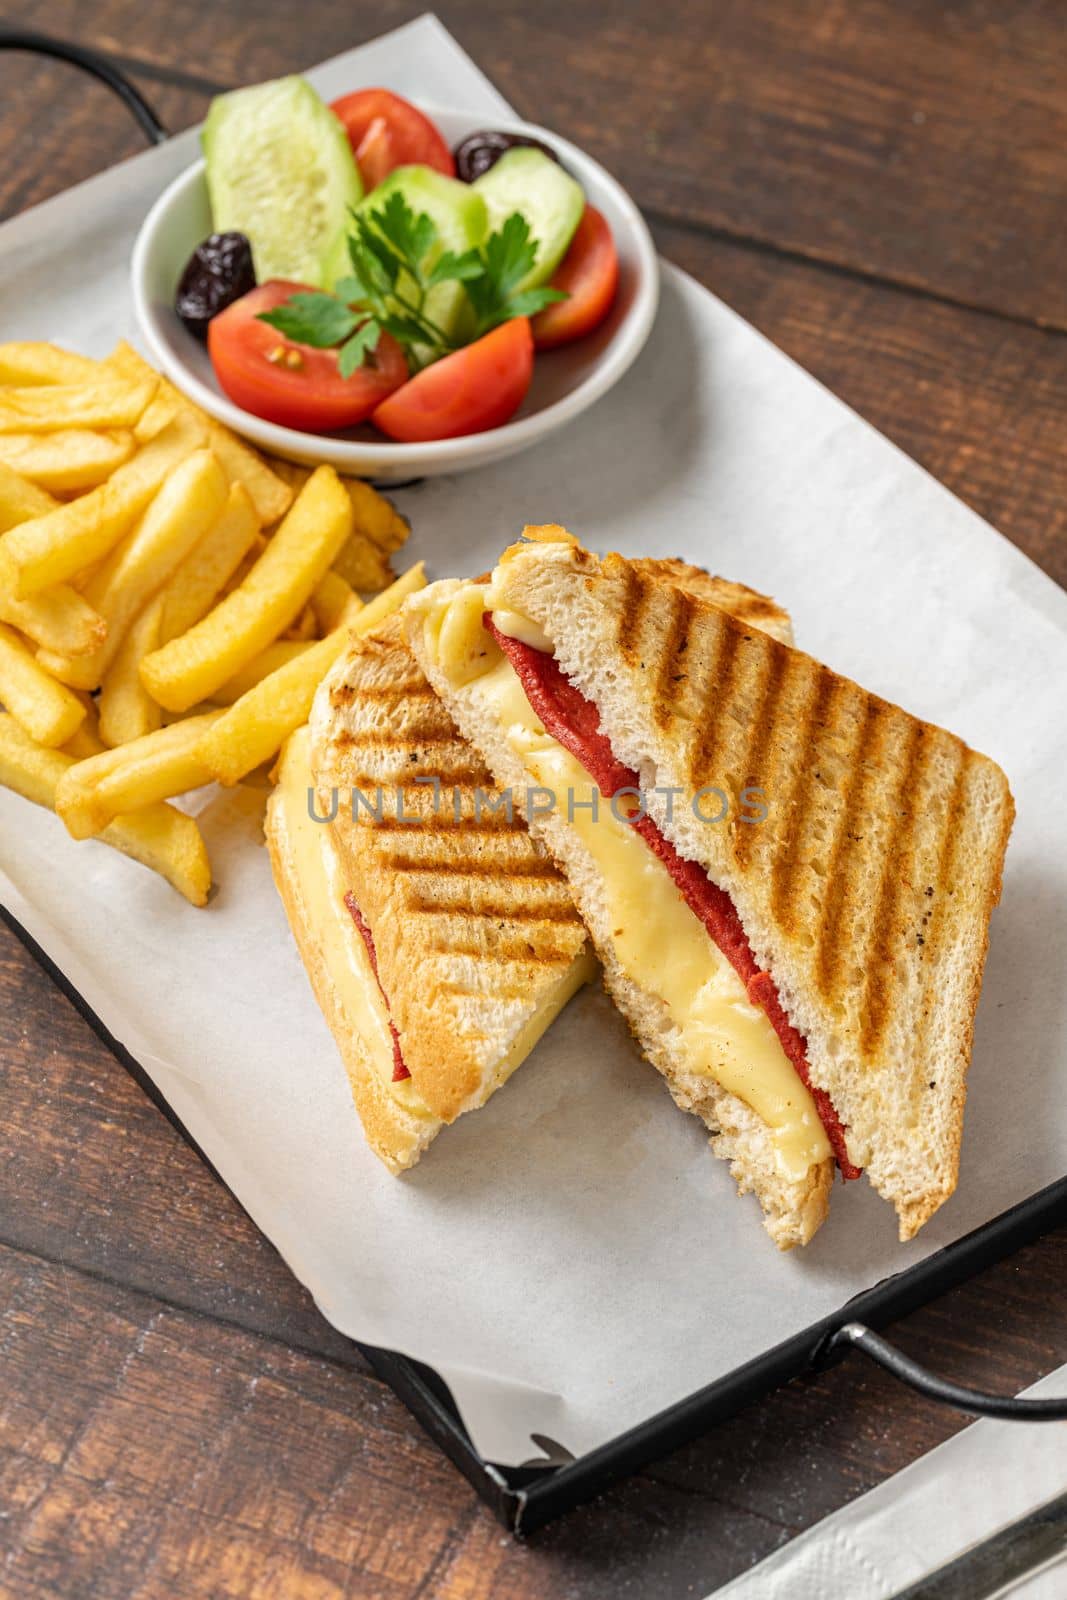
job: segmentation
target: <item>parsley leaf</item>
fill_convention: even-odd
[[[538,247],[525,218],[516,211],[479,246],[458,254],[448,249],[434,255],[440,239],[431,216],[413,211],[401,191],[395,190],[379,208],[366,213],[353,211],[348,243],[352,272],[337,282],[332,293],[302,290],[260,318],[294,341],[318,348],[337,348],[340,373],[348,378],[365,365],[373,365],[380,337],[385,331],[402,345],[412,372],[448,354],[514,317],[531,316],[567,295],[551,287],[523,288],[536,264]],[[426,308],[429,291],[450,282],[461,284],[474,317],[466,338],[458,341],[436,323]]]
[[[259,318],[292,340],[319,348],[329,348],[348,338],[353,332],[361,318],[334,295],[317,291],[312,292],[302,291],[294,294],[274,310],[258,314]]]
[[[459,281],[464,282],[481,276],[485,269],[478,248],[472,248],[459,257],[449,250],[443,253],[431,270],[426,280],[428,287],[448,281]]]
[[[422,263],[437,239],[437,231],[432,219],[427,213],[414,214],[400,190],[394,190],[380,211],[371,213],[371,221],[376,224],[382,237],[412,274],[418,280]],[[370,231],[365,224],[360,228],[364,236]]]
[[[549,304],[567,297],[563,292],[546,287],[527,289],[519,288],[536,264],[538,245],[531,237],[528,223],[521,213],[514,212],[506,220],[500,230],[490,235],[481,248],[483,271],[481,275],[466,282],[464,286],[475,313],[476,322],[475,337],[479,336],[515,316],[532,316]]]
[[[374,365],[373,359],[382,331],[380,324],[372,317],[364,321],[356,330],[341,346],[338,353],[338,365],[341,377],[350,378],[356,370],[365,365]]]

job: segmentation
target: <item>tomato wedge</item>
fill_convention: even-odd
[[[618,258],[610,227],[600,212],[587,204],[566,254],[551,281],[551,286],[567,293],[568,299],[554,303],[532,318],[534,342],[538,350],[550,349],[585,336],[605,319],[614,300],[618,279]]]
[[[405,442],[419,442],[461,436],[494,428],[509,420],[525,397],[532,377],[534,347],[528,318],[516,318],[506,322],[478,340],[422,370],[375,409],[370,420],[390,438]]]
[[[411,164],[425,164],[450,177],[455,177],[455,164],[449,147],[433,122],[408,101],[384,88],[370,88],[348,94],[332,102],[331,108],[344,124],[364,182],[368,189],[375,187],[396,167]]]
[[[336,350],[315,348],[289,340],[257,317],[309,286],[296,282],[272,280],[251,291],[211,320],[208,327],[208,350],[219,385],[233,402],[249,413],[285,427],[316,433],[347,429],[364,421],[386,396],[406,383],[409,371],[402,349],[389,335],[382,335],[375,353],[375,366],[363,366],[350,378],[341,377]]]

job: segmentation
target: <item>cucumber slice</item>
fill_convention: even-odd
[[[321,286],[326,253],[344,226],[348,209],[362,199],[363,187],[344,127],[304,78],[292,76],[218,96],[212,103],[201,135],[215,231],[244,233],[251,243],[258,281],[281,277]]]
[[[437,242],[424,263],[429,268],[445,250],[460,254],[482,242],[488,230],[485,200],[473,188],[424,165],[399,166],[368,194],[357,210],[365,217],[382,208],[393,193],[401,193],[414,214],[429,214],[437,229]],[[456,333],[469,307],[461,283],[446,283],[435,286],[427,295],[424,312],[450,336]],[[351,271],[346,235],[336,242],[327,262],[327,281],[330,286]],[[399,288],[409,294],[414,286],[402,276]]]
[[[470,187],[482,195],[488,208],[490,231],[498,231],[510,215],[519,211],[527,221],[538,250],[534,266],[521,283],[520,289],[540,286],[551,278],[569,246],[585,208],[585,197],[581,186],[557,163],[534,147],[517,147],[507,152]]]

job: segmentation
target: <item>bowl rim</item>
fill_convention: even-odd
[[[538,441],[588,408],[624,375],[647,341],[659,302],[659,263],[651,233],[638,207],[620,183],[592,157],[555,132],[519,119],[491,119],[493,126],[545,140],[578,170],[575,175],[582,181],[582,168],[591,169],[623,214],[638,268],[635,298],[603,358],[573,389],[532,415],[480,432],[435,441],[413,442],[351,440],[288,428],[248,413],[196,376],[155,331],[157,312],[149,296],[146,281],[149,256],[159,230],[178,197],[202,178],[206,164],[202,156],[182,171],[161,192],[141,222],[131,256],[131,287],[137,323],[157,364],[182,392],[215,418],[256,443],[283,456],[293,451],[337,465],[399,468],[434,463],[461,463],[469,457],[481,458],[490,447],[494,456],[514,453]],[[419,101],[426,114],[469,120],[473,128],[486,125],[485,115]]]

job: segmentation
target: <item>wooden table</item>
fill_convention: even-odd
[[[921,1402],[858,1359],[790,1386],[522,1545],[508,1538],[396,1400],[320,1317],[266,1242],[11,936],[0,937],[0,1553],[6,1553],[0,1595],[43,1597],[446,1597],[450,1600],[700,1596],[955,1431],[964,1419]],[[1067,582],[1067,89],[1065,12],[1057,0],[765,0],[496,3],[440,0],[440,16],[521,112],[583,144],[626,182],[652,221],[659,244],[1063,582]],[[215,90],[301,68],[410,18],[419,7],[392,0],[357,6],[172,0],[166,8],[125,0],[51,0],[47,28],[111,52],[132,72],[174,130],[199,120]],[[897,1325],[892,1335],[910,1352],[967,1383],[1013,1390],[1067,1359],[1067,1231],[1052,1235]],[[140,135],[107,93],[57,64],[0,56],[1,210],[7,216],[136,151]],[[0,0],[3,23],[45,24],[32,0]]]

